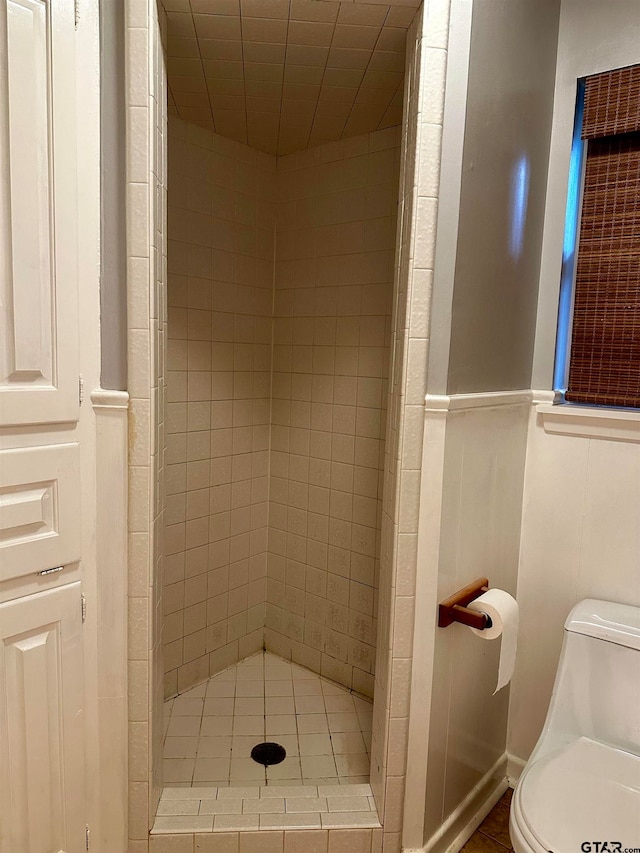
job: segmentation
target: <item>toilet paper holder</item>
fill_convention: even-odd
[[[466,605],[488,591],[488,578],[479,578],[474,581],[439,604],[438,613],[438,627],[447,627],[455,621],[480,630],[486,629],[492,626],[492,620],[486,614],[469,609]]]

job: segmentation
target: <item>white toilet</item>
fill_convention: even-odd
[[[511,806],[510,825],[511,839],[516,853],[617,853],[640,848],[640,608],[596,600],[586,600],[575,606],[566,621],[563,646],[550,706],[543,731],[516,787]]]

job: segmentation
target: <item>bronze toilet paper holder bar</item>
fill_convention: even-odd
[[[447,627],[455,621],[480,630],[484,630],[492,626],[492,621],[489,616],[483,613],[469,609],[467,605],[487,591],[489,582],[487,578],[479,578],[474,581],[439,604],[438,613],[438,627]]]

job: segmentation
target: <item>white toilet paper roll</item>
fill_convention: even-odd
[[[509,682],[513,674],[516,656],[519,615],[519,609],[516,600],[508,593],[497,588],[490,589],[469,604],[469,609],[484,613],[491,618],[492,624],[490,628],[483,630],[471,628],[472,631],[485,640],[491,640],[502,637],[497,684],[494,694]]]

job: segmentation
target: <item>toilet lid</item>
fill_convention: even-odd
[[[531,766],[521,781],[520,800],[522,814],[529,829],[546,850],[556,853],[617,853],[622,853],[627,848],[640,848],[640,756],[607,746],[601,743],[582,737],[562,750],[539,760]],[[607,840],[608,846],[601,846]]]

